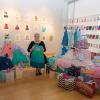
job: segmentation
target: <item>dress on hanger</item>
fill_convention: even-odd
[[[78,35],[77,34],[77,28],[74,33],[74,47],[77,47],[78,36],[77,38]]]
[[[68,46],[68,34],[67,29],[65,29],[64,36],[63,35],[62,45],[64,46]]]

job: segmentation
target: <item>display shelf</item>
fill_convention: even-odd
[[[76,18],[73,20],[74,19],[69,19],[68,24],[68,30],[71,31],[72,30],[73,32],[75,28],[78,27],[82,30],[81,31],[82,34],[87,36],[87,40],[90,45],[89,44],[89,49],[88,50],[92,52],[100,54],[100,15],[91,15],[93,16],[88,16],[84,17]]]

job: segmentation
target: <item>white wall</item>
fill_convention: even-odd
[[[77,18],[78,17],[82,17],[91,15],[100,14],[100,0],[80,0],[76,2],[75,5],[75,17]],[[68,14],[69,18],[73,18],[73,12],[74,4],[70,4],[69,7],[69,16]]]
[[[78,0],[80,1],[76,2],[75,13],[75,17],[86,16],[91,15],[100,14],[100,0]]]
[[[17,35],[20,35],[20,41],[15,43],[19,44],[22,47],[26,49],[29,43],[33,38],[34,31],[35,32],[40,32],[42,35],[40,36],[43,36],[44,35],[46,38],[45,42],[47,47],[48,52],[54,52],[58,51],[61,43],[61,41],[63,34],[63,16],[64,0],[0,0],[0,18],[1,22],[0,27],[0,38],[3,42],[2,38],[3,38],[5,33],[9,33],[13,42],[14,42]],[[45,33],[41,33],[41,27],[42,25],[46,25],[47,27],[47,31]],[[7,11],[9,16],[9,17],[6,21],[3,17],[4,11]],[[20,27],[21,28],[19,32],[16,32],[14,28],[16,25],[17,23]],[[4,23],[8,23],[9,25],[9,30],[5,30],[3,29],[4,25]],[[37,27],[36,24],[34,21],[34,16],[38,16],[40,21],[38,21]],[[31,39],[30,41],[25,41],[24,37],[26,36],[24,35],[30,35]],[[25,31],[25,26],[27,23],[30,27],[30,31],[28,32]],[[54,36],[54,39],[51,43],[49,40],[49,36],[52,35]],[[43,18],[47,20],[43,21]],[[17,20],[16,18],[17,15]]]

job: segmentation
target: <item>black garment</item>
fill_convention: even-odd
[[[72,67],[68,68],[68,75],[76,77],[80,76],[80,72],[81,68],[77,67],[72,65]]]
[[[36,44],[33,40],[29,45],[28,49],[27,50],[29,53],[30,51],[30,59],[31,57],[31,53],[30,49],[32,49],[32,47]],[[45,53],[46,49],[45,45],[43,41],[42,40],[39,44],[39,46],[42,46],[44,50]],[[45,61],[45,65],[47,62],[47,58],[45,54],[44,55]]]

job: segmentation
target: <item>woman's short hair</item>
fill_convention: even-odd
[[[34,37],[36,36],[40,36],[40,34],[38,33],[36,33],[35,32]]]

